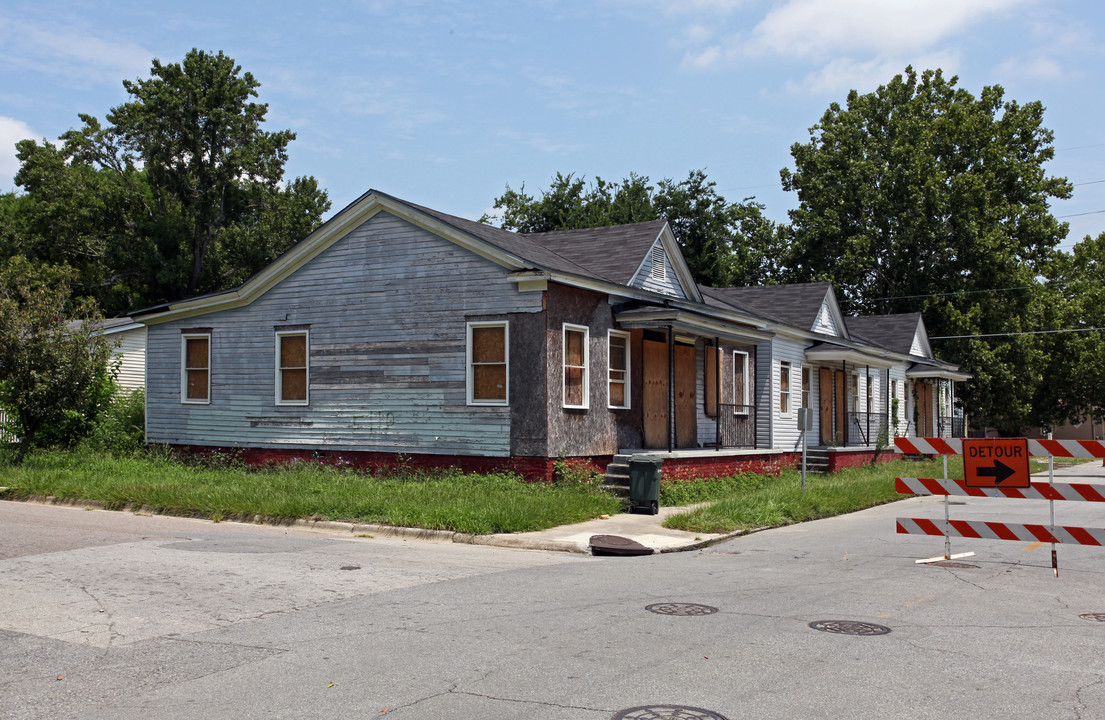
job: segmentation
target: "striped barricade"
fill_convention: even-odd
[[[1105,546],[1105,529],[1045,525],[1021,524],[976,521],[909,518],[896,518],[897,533],[939,536],[953,536],[977,539],[1012,540],[1017,541]]]
[[[1105,441],[1087,440],[1031,440],[1027,441],[1029,454],[1038,457],[1046,456],[1080,458],[1105,458]],[[907,454],[942,455],[962,455],[963,439],[953,438],[929,438],[908,437],[894,439],[898,451]]]
[[[945,495],[1023,499],[1105,502],[1105,486],[1082,483],[1062,483],[1032,482],[1029,488],[990,488],[968,487],[963,479],[917,478],[896,478],[896,492],[903,494],[926,495]]]

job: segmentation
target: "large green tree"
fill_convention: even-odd
[[[8,225],[19,221],[29,232],[7,232],[19,238],[19,246],[12,249],[40,261],[67,263],[79,270],[80,290],[98,299],[109,313],[229,287],[254,273],[316,227],[330,206],[326,194],[310,176],[284,182],[287,145],[296,136],[290,130],[268,131],[263,128],[268,105],[254,101],[260,83],[225,54],[191,50],[180,64],[153,61],[150,78],[123,82],[132,100],[108,111],[105,125],[89,114],[80,115],[83,126],[65,133],[58,144],[25,140],[16,145],[22,166],[16,178],[29,200],[0,217]]]
[[[1065,178],[1048,176],[1044,165],[1053,157],[1053,135],[1043,124],[1043,105],[1006,100],[1001,86],[984,87],[977,98],[938,70],[919,73],[910,68],[871,94],[849,93],[845,107],[834,102],[811,130],[809,142],[792,145],[794,168],[781,171],[784,189],[798,193],[799,207],[791,212],[792,240],[784,262],[790,281],[833,280],[848,311],[862,314],[922,311],[931,337],[956,337],[934,342],[941,356],[960,363],[976,377],[962,387],[960,396],[972,418],[1011,433],[1039,421],[1031,399],[1047,360],[1046,350],[1029,333],[1047,325],[1050,290],[1037,280],[1050,264],[1067,228],[1049,212],[1050,199],[1070,197],[1071,187]]]
[[[89,423],[110,397],[112,385],[108,365],[111,349],[95,324],[100,317],[94,302],[88,298],[73,298],[71,290],[74,272],[68,267],[37,265],[20,256],[14,256],[0,266],[0,404],[10,416],[9,430],[20,439],[16,462],[22,462],[28,450],[45,435],[52,433],[56,436],[62,429],[73,426],[73,420]]]
[[[653,185],[647,177],[634,174],[618,182],[611,183],[597,177],[591,184],[572,174],[557,174],[548,188],[536,196],[527,193],[524,186],[517,191],[510,188],[494,201],[501,227],[523,233],[543,232],[631,223],[663,218],[668,221],[698,282],[715,287],[769,282],[777,272],[775,261],[779,256],[777,226],[763,216],[763,206],[750,198],[737,202],[729,202],[717,192],[716,186],[702,170],[694,170],[682,181],[664,179]]]

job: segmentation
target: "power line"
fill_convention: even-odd
[[[901,296],[902,295],[874,298],[877,300],[887,300],[910,299],[945,296],[952,295],[961,295],[1034,289],[1050,286],[1060,286],[1069,284],[1069,282],[1054,282],[1052,283],[1044,283],[1028,286],[1021,286],[1001,288],[995,288],[951,291]]]
[[[955,339],[1015,336],[1068,333],[1105,331],[1104,327],[1096,327],[1094,328],[1078,328],[1054,330],[1016,332],[946,336],[930,336],[928,340]]]
[[[1079,213],[1057,216],[1054,216],[1058,219],[1066,218],[1071,217],[1076,217],[1089,215],[1105,213],[1105,210],[1101,210],[1097,211],[1094,211]]]

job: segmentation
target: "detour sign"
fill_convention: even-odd
[[[967,487],[982,488],[1028,488],[1031,484],[1028,462],[1028,444],[1026,438],[1016,439],[963,439],[963,448],[965,483]]]

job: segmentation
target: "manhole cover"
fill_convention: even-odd
[[[641,706],[620,711],[613,716],[611,720],[728,720],[722,715],[715,712],[695,707],[672,705],[656,705],[652,706]]]
[[[706,605],[693,603],[656,603],[646,606],[646,610],[657,614],[679,616],[699,616],[712,614],[718,612],[718,608]]]
[[[979,569],[979,566],[972,564],[954,561],[936,561],[937,562],[926,563],[931,566],[955,569]]]
[[[1101,622],[1105,622],[1105,613],[1081,613],[1079,617],[1086,620]]]
[[[878,635],[884,635],[890,633],[890,628],[875,624],[857,621],[837,620],[823,620],[809,623],[809,627],[819,631],[841,634],[869,636]]]

